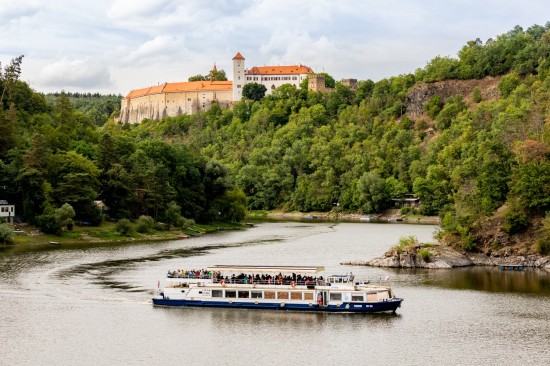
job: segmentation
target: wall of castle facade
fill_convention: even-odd
[[[125,123],[139,123],[144,119],[160,120],[166,117],[175,117],[184,114],[195,114],[199,111],[208,110],[213,103],[217,103],[220,107],[225,108],[229,107],[232,103],[232,94],[231,90],[225,91],[218,91],[203,90],[199,91],[192,91],[168,93],[160,93],[131,98],[125,98],[122,100],[119,121]]]
[[[302,81],[309,76],[306,74],[297,74],[287,75],[281,74],[283,75],[247,75],[246,77],[245,84],[252,83],[256,83],[264,85],[266,88],[266,95],[270,95],[272,91],[281,86],[285,84],[290,84],[297,88],[299,88]]]

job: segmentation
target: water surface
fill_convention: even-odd
[[[224,232],[185,240],[117,245],[105,244],[70,246],[20,246],[0,251],[0,365],[133,365],[178,364],[227,365],[258,364],[264,365],[359,364],[384,365],[397,362],[404,365],[518,364],[547,365],[550,358],[550,275],[544,271],[505,272],[492,268],[473,268],[453,270],[396,270],[340,265],[341,262],[366,260],[382,254],[403,235],[414,235],[423,241],[431,240],[435,226],[398,224],[269,222],[241,231]],[[213,264],[324,265],[330,273],[353,272],[356,276],[378,281],[388,276],[397,294],[406,299],[396,314],[327,314],[225,309],[173,309],[152,307],[150,299],[168,269],[203,268]]]

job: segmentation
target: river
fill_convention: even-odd
[[[29,245],[4,248],[0,251],[0,365],[254,365],[388,365],[467,365],[471,364],[546,365],[550,362],[550,274],[543,270],[503,271],[493,268],[473,268],[449,270],[398,270],[340,265],[341,262],[366,260],[382,254],[402,236],[413,235],[422,241],[430,241],[437,227],[429,225],[358,223],[266,222],[245,230],[222,232],[189,239],[150,243],[66,245],[47,246]],[[396,314],[341,314],[303,313],[254,310],[157,308],[150,303],[159,279],[161,283],[168,269],[203,268],[215,264],[323,265],[331,273],[353,272],[356,276],[377,281],[389,276],[395,293],[406,300]]]

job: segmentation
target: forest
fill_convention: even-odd
[[[0,198],[15,203],[22,220],[45,228],[64,203],[74,207],[76,221],[98,225],[103,217],[93,202],[101,199],[109,208],[109,220],[135,219],[144,214],[162,222],[176,222],[182,218],[206,222],[218,220],[241,221],[247,210],[328,211],[378,213],[390,207],[391,199],[413,194],[422,200],[419,209],[404,210],[404,214],[438,215],[441,219],[440,238],[470,252],[488,244],[496,248],[508,243],[500,237],[487,240],[482,234],[491,218],[498,217],[498,230],[511,238],[529,235],[528,250],[544,254],[550,252],[550,79],[550,22],[543,26],[535,25],[525,30],[518,26],[506,33],[484,42],[478,39],[466,43],[455,57],[436,57],[414,72],[380,80],[362,80],[354,90],[336,81],[332,93],[308,92],[306,84],[297,89],[285,84],[261,100],[245,99],[226,110],[215,106],[206,112],[131,125],[116,123],[118,97],[61,93],[45,96],[18,79],[22,59],[16,59],[3,69],[0,79],[0,123]],[[495,78],[499,96],[490,98],[480,87],[445,98],[435,94],[423,103],[421,116],[410,114],[411,92],[420,85]]]

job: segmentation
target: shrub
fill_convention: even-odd
[[[461,236],[461,245],[462,249],[468,252],[469,252],[473,251],[476,247],[475,238],[471,235],[473,234],[468,233],[468,234]]]
[[[520,209],[516,207],[510,207],[504,215],[505,222],[502,227],[502,230],[511,235],[512,234],[519,233],[525,230],[529,226],[529,222],[528,218],[524,212]]]
[[[430,118],[435,119],[443,107],[443,103],[441,99],[437,94],[429,99],[429,101],[424,104],[423,108],[426,112]]]
[[[406,206],[400,209],[400,214],[403,215],[410,215],[408,214],[414,215],[416,212],[415,208],[410,206]]]
[[[482,101],[481,91],[480,91],[479,87],[475,87],[472,92],[472,99],[474,103],[478,103]]]
[[[521,80],[520,79],[518,75],[514,73],[511,73],[507,75],[502,77],[498,85],[498,87],[501,93],[501,96],[504,98],[508,97],[515,88],[519,85]]]
[[[10,225],[6,224],[0,224],[0,243],[4,243],[9,244],[13,243],[13,236],[14,236],[12,227]]]
[[[62,228],[58,222],[54,213],[48,212],[50,213],[45,213],[36,217],[37,224],[41,232],[48,234],[53,234],[59,236],[61,236]]]
[[[154,229],[155,223],[154,219],[150,216],[142,215],[136,221],[136,231],[140,233],[148,233],[152,231]]]
[[[421,259],[427,262],[430,261],[430,260],[433,255],[433,253],[427,248],[423,248],[419,250],[417,254]]]
[[[536,252],[541,255],[549,255],[550,253],[550,239],[548,238],[541,238],[536,241],[535,248]]]
[[[399,254],[403,252],[403,250],[416,245],[418,244],[418,240],[415,236],[411,235],[410,236],[402,237],[399,240],[399,241],[398,245],[393,247],[394,250]]]
[[[126,236],[131,234],[134,230],[134,226],[130,221],[130,220],[124,218],[118,221],[115,228],[116,232]]]

